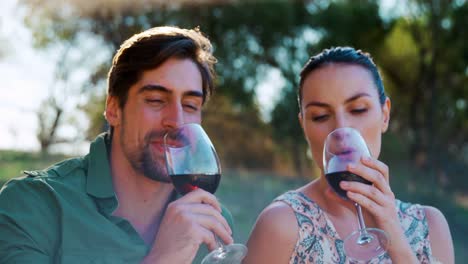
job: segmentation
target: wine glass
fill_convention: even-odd
[[[370,157],[370,153],[365,141],[357,130],[349,127],[343,127],[333,130],[327,137],[324,144],[323,155],[323,161],[325,176],[329,185],[335,193],[343,199],[348,200],[345,190],[341,189],[340,184],[341,181],[355,181],[370,185],[371,183],[360,176],[347,171],[346,168],[349,163],[356,163],[360,162],[361,157]],[[352,260],[366,262],[385,253],[389,242],[388,236],[383,230],[376,228],[367,228],[364,221],[361,206],[357,203],[353,203],[357,211],[359,230],[353,232],[345,238],[343,243],[345,254]]]
[[[201,188],[211,193],[215,192],[219,184],[221,176],[221,170],[219,160],[214,147],[209,138],[203,129],[199,124],[186,124],[169,131],[164,137],[164,144],[166,163],[168,173],[177,192],[183,195],[198,188]],[[218,247],[203,258],[202,264],[240,263],[247,252],[247,248],[241,244],[236,244],[224,245],[216,235],[215,236]]]

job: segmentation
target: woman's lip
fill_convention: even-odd
[[[344,149],[340,151],[338,155],[348,155],[356,152],[356,150],[352,148],[346,148],[348,149]]]

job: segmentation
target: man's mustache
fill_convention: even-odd
[[[165,137],[165,141],[170,143],[171,145],[178,146],[184,146],[188,144],[189,140],[187,136],[181,131],[177,131],[177,132],[169,130],[164,130],[160,131],[152,131],[148,133],[145,137],[145,141],[148,145],[151,142],[158,141],[163,142]]]
[[[150,131],[145,137],[145,142],[149,143],[153,141],[157,141],[159,139],[161,141],[162,141],[164,136],[166,135],[168,131]]]

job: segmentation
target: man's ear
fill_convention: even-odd
[[[115,127],[119,125],[121,121],[121,118],[122,112],[120,107],[118,98],[114,96],[109,95],[106,100],[106,107],[104,115],[110,126]]]
[[[390,117],[391,103],[390,99],[387,97],[382,107],[383,116],[382,121],[382,133],[386,132],[389,126]]]

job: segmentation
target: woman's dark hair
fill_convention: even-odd
[[[191,59],[197,66],[200,71],[202,77],[203,103],[214,92],[214,66],[216,59],[212,54],[212,46],[209,40],[197,29],[190,30],[173,27],[155,27],[134,35],[123,43],[113,59],[111,68],[108,74],[108,96],[117,96],[121,109],[125,106],[130,87],[138,81],[144,71],[150,70],[158,67],[170,58]]]
[[[301,108],[303,84],[307,76],[313,71],[328,64],[339,63],[359,65],[365,68],[371,73],[378,92],[380,103],[383,105],[386,99],[386,96],[382,80],[376,65],[373,61],[369,53],[366,53],[360,50],[356,50],[350,47],[335,47],[323,50],[322,52],[310,58],[301,71],[300,76],[300,82],[298,94],[298,99],[299,107]]]

